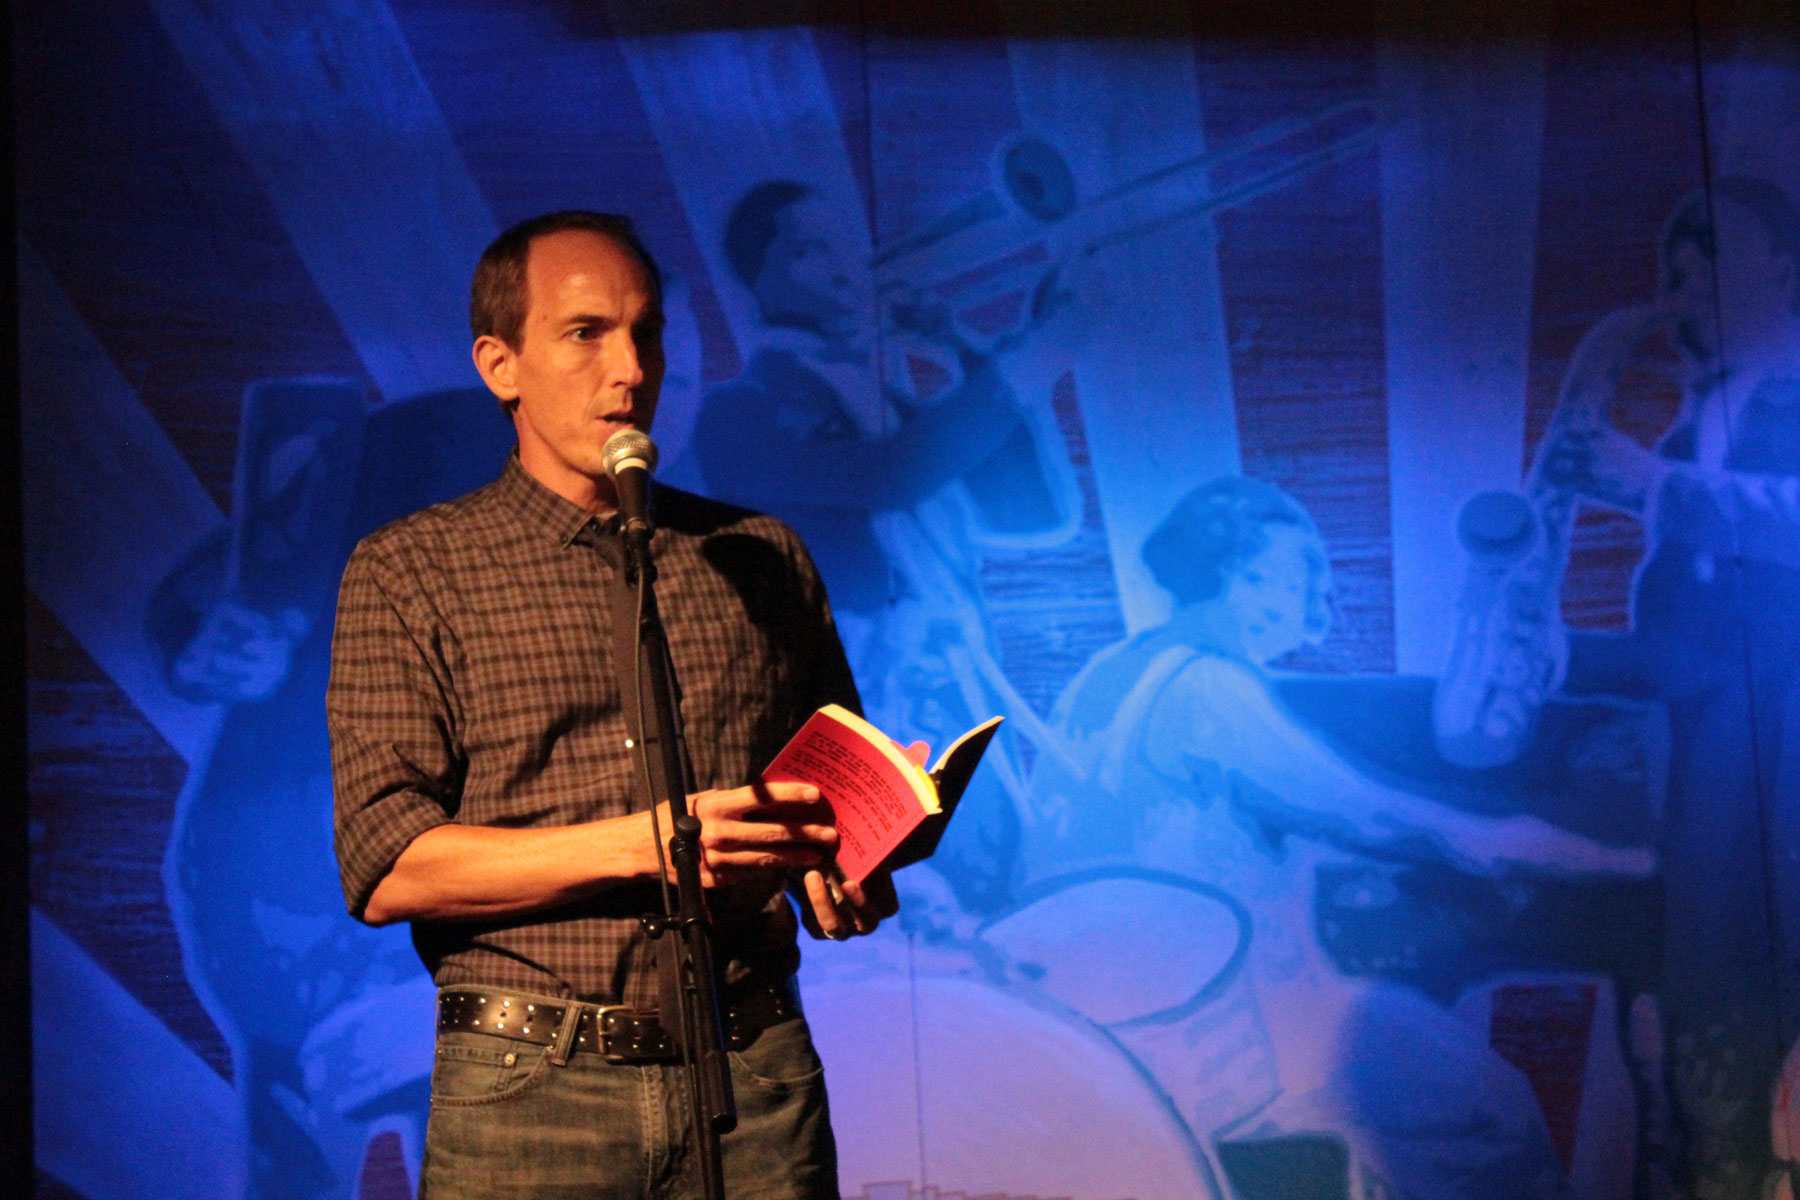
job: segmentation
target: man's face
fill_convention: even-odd
[[[763,267],[753,287],[762,316],[770,323],[813,330],[837,341],[854,342],[862,338],[870,320],[871,292],[866,267],[846,244],[839,226],[824,203],[816,197],[807,197],[782,209],[776,216],[776,233],[765,255]]]
[[[1788,257],[1773,255],[1770,235],[1756,215],[1727,199],[1719,200],[1715,212],[1716,263],[1691,241],[1676,245],[1667,264],[1667,299],[1676,314],[1676,342],[1691,359],[1708,367],[1732,368],[1782,350],[1778,343],[1791,335],[1795,319],[1795,265]]]
[[[628,426],[647,431],[654,415],[664,369],[661,341],[663,317],[648,274],[634,256],[607,236],[573,229],[539,237],[530,246],[526,270],[528,308],[517,347],[490,336],[476,340],[475,360],[489,386],[502,400],[518,400],[513,414],[522,466],[534,477],[560,495],[586,507],[612,504],[601,451],[610,436]]]

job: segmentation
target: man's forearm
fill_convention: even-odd
[[[399,921],[485,919],[548,909],[625,882],[656,878],[657,868],[647,812],[607,820],[553,828],[513,829],[454,824],[432,827],[409,844],[371,894],[363,915],[370,924],[383,925]]]
[[[657,879],[659,868],[648,811],[565,827],[513,829],[451,824],[433,826],[412,840],[373,891],[362,915],[372,925],[407,920],[465,920],[490,918],[546,910],[626,882]],[[690,814],[700,822],[700,875],[703,886],[818,867],[835,853],[838,841],[830,810],[814,785],[780,781],[697,793],[686,798]],[[674,831],[666,806],[660,807],[663,837]]]

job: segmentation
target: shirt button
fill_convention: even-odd
[[[503,1059],[503,1065],[510,1067],[516,1064],[517,1057],[516,1053],[508,1052]]]

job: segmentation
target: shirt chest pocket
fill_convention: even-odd
[[[468,791],[477,797],[515,791],[523,781],[548,781],[591,776],[599,749],[622,741],[621,686],[630,687],[630,676],[619,677],[597,597],[571,594],[559,605],[554,589],[546,588],[529,598],[534,601],[476,614],[483,636],[467,638],[457,680],[457,692],[465,698],[467,721],[462,733],[472,772]]]
[[[704,747],[714,747],[729,776],[742,770],[728,765],[740,757],[772,752],[769,741],[781,738],[792,723],[791,710],[796,682],[791,655],[782,653],[771,630],[747,620],[742,610],[730,614],[719,605],[706,605],[711,610],[669,627],[669,638],[681,692],[684,730],[700,776],[706,776]],[[763,764],[753,761],[748,764],[754,770]]]

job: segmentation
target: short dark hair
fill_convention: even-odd
[[[1305,627],[1307,634],[1323,638],[1332,620],[1327,595],[1329,568],[1316,524],[1301,504],[1278,486],[1250,476],[1221,476],[1190,490],[1147,537],[1140,554],[1155,581],[1173,596],[1179,608],[1215,598],[1224,592],[1230,572],[1269,546],[1268,527],[1281,524],[1297,528],[1321,544],[1319,560],[1309,585]]]
[[[649,276],[654,296],[660,300],[663,284],[658,266],[638,236],[631,221],[625,216],[582,210],[562,210],[521,221],[504,231],[487,246],[478,262],[471,287],[470,322],[473,337],[494,336],[516,349],[521,343],[529,302],[526,273],[530,246],[538,237],[573,230],[590,232],[605,237],[634,257]]]
[[[1800,272],[1800,210],[1780,187],[1768,181],[1745,176],[1724,176],[1713,182],[1710,198],[1706,189],[1695,191],[1678,203],[1665,228],[1661,244],[1662,269],[1665,288],[1673,283],[1674,255],[1683,245],[1691,245],[1709,260],[1716,260],[1717,250],[1710,200],[1724,199],[1753,214],[1770,239],[1770,256],[1787,258]],[[1792,302],[1800,312],[1800,289]]]
[[[749,190],[734,204],[726,221],[724,233],[724,251],[734,273],[748,287],[753,288],[765,265],[768,251],[777,234],[777,218],[784,209],[816,194],[814,187],[787,179],[772,179],[759,184]]]

